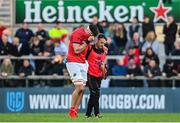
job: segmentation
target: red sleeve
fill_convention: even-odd
[[[128,65],[128,56],[126,55],[123,60],[124,65]]]
[[[67,37],[67,34],[65,34],[61,36],[60,40],[63,42],[65,42],[65,38]]]
[[[140,55],[140,50],[141,49],[137,48],[135,50],[135,55],[139,55],[138,56]]]
[[[134,63],[137,65],[141,64],[140,63],[140,58],[139,57],[135,57],[134,59]]]

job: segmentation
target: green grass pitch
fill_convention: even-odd
[[[69,119],[65,113],[43,113],[30,113],[24,114],[16,113],[18,114],[13,113],[9,114],[2,114],[1,112],[0,117],[0,122],[24,122],[22,121],[27,122],[180,122],[180,112],[179,114],[177,113],[119,113],[121,114],[115,113],[106,113],[102,114],[103,116],[103,118],[102,119],[98,119],[94,117],[87,119],[84,116],[84,114],[80,113],[77,119]]]

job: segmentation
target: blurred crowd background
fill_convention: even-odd
[[[108,23],[104,21],[99,22],[98,17],[94,16],[93,19],[92,24],[97,25],[99,32],[104,34],[107,38],[108,56],[117,56],[116,59],[107,60],[108,76],[123,76],[130,79],[128,80],[110,80],[108,86],[113,87],[142,87],[144,82],[143,80],[133,80],[133,77],[140,76],[151,78],[158,76],[169,78],[170,77],[180,77],[180,59],[174,59],[173,57],[180,56],[180,30],[174,20],[173,16],[168,16],[167,22],[163,24],[162,30],[160,30],[163,34],[163,42],[157,39],[158,34],[155,28],[156,26],[148,16],[144,16],[144,21],[140,22],[135,16],[130,24],[122,23]],[[0,59],[0,74],[1,78],[13,75],[17,75],[21,78],[31,75],[49,75],[56,76],[60,75],[69,76],[63,60],[66,56],[68,49],[68,40],[71,34],[72,30],[68,30],[64,24],[57,21],[51,29],[47,29],[42,23],[36,24],[36,30],[32,29],[26,21],[12,34],[11,28],[7,27],[3,22],[0,22],[0,56],[5,58]],[[28,83],[30,87],[49,87],[66,86],[70,84],[70,80],[34,80]],[[0,87],[25,87],[25,80],[6,80],[2,79],[0,83]],[[172,80],[148,80],[149,87],[172,87]],[[39,59],[35,60],[30,58],[34,56],[43,57],[49,57],[52,59]],[[13,57],[29,56],[29,59],[10,59]],[[176,80],[176,87],[180,86],[179,80]],[[82,27],[86,25],[80,25],[76,27]]]

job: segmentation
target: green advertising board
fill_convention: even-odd
[[[35,23],[41,22],[46,23],[53,23],[57,21],[59,21],[67,23],[87,23],[92,21],[92,17],[96,15],[97,16],[99,17],[100,21],[105,20],[109,22],[130,22],[135,15],[141,22],[146,14],[148,16],[155,22],[163,22],[167,20],[167,16],[169,15],[173,15],[176,21],[180,23],[180,0],[172,0],[172,3],[167,0],[16,0],[15,3],[15,23],[20,23],[24,22]]]

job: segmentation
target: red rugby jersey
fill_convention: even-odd
[[[95,77],[102,77],[102,72],[100,68],[100,65],[103,64],[101,63],[105,61],[108,49],[104,47],[102,50],[97,49],[96,50],[95,45],[91,46],[89,46],[89,49],[92,48],[92,51],[91,49],[87,59],[88,61],[89,66],[88,70],[88,74],[89,74]]]
[[[85,50],[78,54],[75,53],[73,47],[73,43],[76,43],[83,44],[84,41],[87,41],[90,35],[86,33],[83,27],[77,29],[71,34],[70,38],[68,51],[67,58],[67,62],[72,62],[85,63],[86,59],[86,55],[88,47],[85,48]]]

